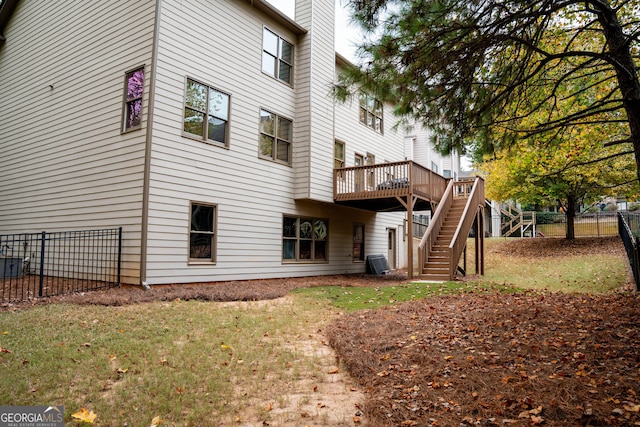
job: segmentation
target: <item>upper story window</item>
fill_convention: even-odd
[[[343,142],[339,141],[336,140],[334,146],[334,168],[338,169],[339,168],[344,168],[345,166],[345,145]]]
[[[381,102],[366,94],[361,93],[359,97],[360,113],[360,122],[380,133],[383,133],[383,107]]]
[[[260,109],[260,129],[259,152],[260,156],[264,158],[268,158],[278,162],[290,164],[291,162],[292,121],[265,110]]]
[[[141,128],[142,110],[142,99],[144,84],[144,67],[125,73],[125,88],[123,112],[123,132],[139,129]]]
[[[293,76],[293,45],[271,31],[265,28],[263,34],[262,71],[286,83],[291,84]]]
[[[229,95],[207,85],[198,82],[191,79],[187,79],[186,91],[183,122],[183,133],[191,137],[196,137],[205,141],[212,141],[227,146],[228,144],[228,130],[230,99]]]

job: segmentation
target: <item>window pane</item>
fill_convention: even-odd
[[[126,120],[126,129],[130,128],[141,125],[142,107],[142,99],[138,99],[127,103]]]
[[[299,253],[300,251],[299,259],[303,260],[304,259],[311,259],[311,249],[312,241],[310,240],[301,240],[300,243],[300,248]]]
[[[314,239],[319,240],[326,240],[328,231],[328,227],[326,221],[324,220],[315,220],[314,225]]]
[[[185,108],[184,121],[184,131],[190,133],[198,135],[203,136],[203,132],[204,114],[193,110],[189,108]]]
[[[286,239],[283,242],[283,256],[282,254],[283,259],[295,260],[295,250],[296,240]]]
[[[208,139],[216,141],[223,143],[226,143],[226,128],[227,122],[210,116],[208,126]]]
[[[380,117],[375,117],[375,130],[381,132],[382,130],[382,121]]]
[[[260,114],[260,132],[265,133],[269,135],[275,135],[275,115],[261,109]]]
[[[297,237],[297,218],[284,217],[283,222],[283,236],[286,237],[293,237],[293,238]]]
[[[378,116],[382,116],[382,103],[379,101],[375,101],[374,113]]]
[[[278,139],[277,144],[277,160],[288,162],[290,161],[289,153],[289,149],[290,145],[289,143]]]
[[[293,62],[293,46],[289,43],[286,41],[281,39],[280,42],[281,42],[280,59],[287,62],[288,64],[292,64]]]
[[[202,231],[213,232],[213,220],[214,206],[192,205],[191,220],[191,231]]]
[[[263,36],[263,50],[269,52],[272,56],[276,57],[278,54],[278,44],[279,38],[277,35],[266,29],[264,29]]]
[[[292,122],[289,120],[279,117],[278,120],[278,138],[281,139],[288,141],[291,141],[291,126]]]
[[[273,157],[273,148],[274,138],[263,134],[261,134],[260,137],[260,154],[271,158]]]
[[[326,241],[316,241],[314,244],[314,260],[326,260]]]
[[[311,239],[313,230],[312,221],[310,220],[305,219],[301,219],[300,222],[300,238],[303,239]]]
[[[262,71],[272,76],[276,76],[276,70],[277,58],[273,56],[266,52],[263,52],[262,61]]]
[[[366,109],[367,105],[367,97],[365,94],[361,93],[359,95],[359,105],[364,108]]]
[[[127,100],[130,100],[141,97],[143,92],[144,78],[144,69],[140,69],[132,72],[128,73],[126,77],[127,81]]]
[[[203,85],[188,79],[187,84],[186,105],[203,112],[206,111],[207,88]]]
[[[206,259],[210,260],[212,257],[212,234],[190,233],[190,258]]]
[[[334,156],[335,158],[343,161],[345,158],[345,149],[344,144],[336,142],[334,148]]]
[[[360,108],[360,112],[359,119],[361,123],[366,124],[367,124],[366,118],[367,116],[366,111],[364,108]]]
[[[228,120],[229,100],[229,96],[213,89],[209,89],[209,114],[214,116],[223,120]]]
[[[278,78],[283,81],[289,83],[291,83],[291,66],[287,64],[284,62],[280,61],[279,73]]]

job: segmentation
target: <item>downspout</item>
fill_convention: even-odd
[[[150,289],[146,281],[147,271],[148,221],[149,209],[150,175],[151,161],[152,139],[156,81],[158,48],[159,44],[161,6],[162,0],[156,0],[156,12],[154,26],[154,36],[152,48],[151,70],[151,77],[149,81],[149,94],[147,124],[145,150],[143,188],[142,211],[140,266],[140,283],[146,289]]]

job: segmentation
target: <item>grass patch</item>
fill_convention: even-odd
[[[333,286],[295,289],[293,293],[311,298],[328,300],[335,307],[348,311],[353,311],[365,309],[372,309],[387,305],[391,305],[403,302],[417,300],[433,296],[479,292],[499,291],[504,292],[513,292],[516,288],[490,283],[472,283],[456,282],[430,283],[416,282],[401,285],[374,287],[339,287]]]
[[[499,284],[506,286],[516,286],[527,289],[546,290],[553,292],[605,293],[619,289],[624,286],[629,277],[628,262],[622,250],[621,244],[617,243],[620,250],[595,250],[592,254],[586,253],[574,254],[571,249],[563,249],[563,245],[568,243],[563,239],[513,239],[491,238],[485,240],[485,275],[474,282],[479,285]],[[474,245],[471,240],[468,244],[469,252],[468,259],[471,264],[474,259]],[[552,250],[546,246],[536,248],[535,243],[551,242],[555,245]],[[522,248],[528,244],[532,245],[527,254]],[[470,266],[469,271],[475,271],[475,266]]]
[[[285,391],[313,393],[313,389],[297,390],[295,385],[301,372],[318,372],[317,359],[296,347],[295,339],[308,340],[309,324],[318,329],[328,320],[326,307],[307,299],[288,304],[280,303],[267,309],[259,303],[246,304],[239,308],[209,302],[191,301],[160,302],[121,307],[50,305],[12,313],[0,313],[0,364],[3,374],[0,378],[0,394],[3,404],[20,405],[65,405],[65,421],[71,421],[70,414],[84,407],[97,413],[97,425],[150,425],[152,418],[158,416],[171,425],[233,425],[247,418],[262,422],[283,422],[276,415],[276,409],[291,402],[273,400]]]

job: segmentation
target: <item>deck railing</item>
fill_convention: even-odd
[[[468,199],[459,224],[455,232],[449,247],[451,263],[450,264],[450,277],[453,278],[457,268],[458,261],[466,244],[468,236],[479,208],[483,208],[485,201],[484,181],[481,177],[476,177],[470,192],[468,193]],[[466,186],[467,191],[471,182],[467,181]]]
[[[414,194],[439,203],[446,188],[448,179],[412,161],[402,161],[389,163],[339,168],[334,170],[334,199],[338,201],[393,197]]]

